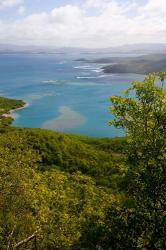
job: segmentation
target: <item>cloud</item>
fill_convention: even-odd
[[[51,18],[52,18],[54,22],[60,23],[64,24],[62,23],[74,23],[74,24],[79,20],[82,18],[82,12],[80,8],[76,6],[68,5],[64,6],[61,7],[57,8],[56,8],[51,11]]]
[[[166,12],[166,1],[164,0],[156,0],[158,1],[154,0],[149,0],[145,6],[144,5],[142,9],[143,11],[152,12],[156,12],[154,13],[159,12]]]
[[[55,8],[49,12],[35,13],[12,22],[0,21],[0,42],[7,42],[22,44],[46,45],[63,46],[88,47],[107,47],[117,45],[135,43],[162,42],[166,42],[166,0],[150,0],[143,4],[141,6],[134,1],[125,1],[111,0],[87,0],[81,5],[67,5]]]
[[[101,9],[105,8],[110,2],[109,0],[86,0],[84,4],[84,7],[88,9],[88,8],[92,8]]]
[[[20,6],[18,9],[18,14],[20,15],[24,15],[25,13],[25,7],[24,6]]]
[[[0,10],[3,9],[7,8],[11,8],[19,5],[23,3],[23,1],[21,0],[0,0]]]

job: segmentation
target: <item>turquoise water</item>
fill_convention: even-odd
[[[108,122],[112,119],[112,115],[108,110],[110,104],[108,98],[112,95],[121,94],[121,91],[129,86],[131,81],[135,79],[143,79],[143,75],[121,74],[105,75],[101,70],[101,64],[93,64],[75,61],[75,59],[85,57],[90,57],[94,58],[94,55],[68,54],[15,54],[11,55],[0,54],[0,95],[22,99],[26,101],[29,105],[25,108],[14,113],[15,120],[13,125],[18,127],[47,128],[54,130],[75,133],[79,133],[94,136],[121,136],[123,131],[108,126]]]

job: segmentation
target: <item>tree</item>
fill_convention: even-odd
[[[34,200],[39,199],[39,195],[35,192],[34,183],[38,181],[37,177],[35,173],[35,163],[38,159],[38,156],[24,145],[24,140],[17,135],[9,135],[6,133],[0,135],[0,201],[0,243],[1,249],[12,249],[17,243],[31,235],[38,227],[35,216],[33,214],[33,205]],[[39,215],[38,213],[35,215]]]
[[[132,83],[132,87],[125,92],[126,95],[122,97],[116,96],[111,97],[112,106],[111,111],[115,116],[114,120],[110,122],[110,124],[124,129],[126,133],[129,142],[128,155],[128,170],[123,183],[123,188],[126,187],[126,194],[128,198],[128,203],[132,209],[132,215],[141,227],[142,233],[137,235],[137,246],[140,249],[165,249],[165,244],[164,235],[166,230],[165,225],[166,218],[164,212],[166,204],[166,182],[165,178],[166,174],[166,93],[163,86],[165,76],[165,72],[158,74],[162,82],[162,87],[156,83],[158,78],[156,74],[151,74],[147,76],[143,82],[135,81]]]
[[[53,169],[49,166],[46,170],[41,169],[40,154],[27,143],[29,135],[23,129],[19,130],[11,127],[10,129],[4,130],[0,133],[0,249],[6,249],[10,250],[17,249],[49,249],[64,249],[68,250],[79,246],[79,242],[85,240],[82,237],[91,216],[95,218],[97,223],[101,224],[104,214],[105,209],[114,200],[114,196],[107,193],[107,189],[103,187],[98,187],[92,178],[82,174],[81,172],[67,173],[60,170],[54,165]],[[88,236],[86,244],[90,244],[91,239]],[[91,234],[94,232],[91,229]]]

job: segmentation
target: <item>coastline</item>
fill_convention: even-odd
[[[8,118],[12,118],[14,120],[15,119],[14,114],[19,110],[21,110],[30,106],[30,104],[29,103],[25,103],[23,106],[15,109],[11,109],[8,113],[2,115],[2,117]]]

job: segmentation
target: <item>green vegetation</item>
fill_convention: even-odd
[[[91,139],[86,137],[71,135],[67,135],[50,131],[37,129],[26,129],[6,128],[1,130],[0,141],[1,163],[0,161],[1,171],[1,185],[0,189],[3,195],[1,197],[1,216],[0,220],[1,230],[1,240],[0,244],[5,250],[10,238],[10,234],[14,231],[11,241],[11,246],[15,245],[23,239],[31,235],[37,231],[37,243],[40,249],[73,249],[78,249],[73,245],[78,244],[81,233],[89,218],[93,217],[100,224],[104,215],[104,211],[115,198],[115,196],[120,196],[117,192],[117,184],[124,171],[120,166],[124,166],[124,155],[119,153],[120,139],[117,137],[118,147],[118,153],[115,152],[116,148],[109,153],[106,145],[111,146],[113,140],[103,139],[97,143],[97,139]],[[28,244],[27,249],[33,249],[34,241]],[[115,145],[115,138],[112,146]],[[124,138],[122,142],[124,145]]]
[[[145,75],[149,73],[151,73],[155,71],[157,72],[164,71],[166,67],[166,55],[151,55],[147,56],[143,56],[134,58],[129,58],[118,60],[117,59],[117,63],[115,63],[112,65],[105,66],[103,67],[104,73],[130,73],[141,74]]]
[[[79,59],[79,61],[91,63],[108,64],[103,66],[103,69],[104,73],[126,73],[147,74],[154,72],[160,72],[165,70],[166,68],[166,54],[149,54],[151,55],[146,55],[134,57],[109,57],[97,59],[93,60]]]
[[[121,184],[122,190],[125,190],[126,196],[126,200],[121,213],[124,213],[129,216],[123,223],[127,227],[127,231],[131,226],[129,234],[133,235],[129,240],[128,245],[128,249],[133,249],[137,248],[142,249],[165,249],[166,247],[165,237],[166,229],[166,216],[165,212],[166,198],[166,125],[166,93],[162,86],[155,85],[157,78],[155,74],[151,74],[146,77],[143,83],[136,81],[132,83],[132,87],[126,93],[128,96],[130,92],[135,92],[135,100],[129,96],[123,97],[112,97],[111,100],[113,104],[112,111],[115,116],[115,120],[111,124],[125,128],[129,139],[128,164],[128,170]],[[166,76],[166,72],[159,74],[159,76],[162,82]]]
[[[18,100],[10,99],[4,97],[0,97],[0,125],[6,126],[11,124],[13,120],[10,114],[10,111],[13,110],[23,107],[25,104],[22,100]]]
[[[111,125],[124,128],[127,134],[126,138],[105,138],[101,139],[62,133],[39,129],[25,129],[6,126],[1,126],[0,135],[0,242],[1,249],[30,249],[52,250],[56,249],[63,250],[92,249],[96,250],[147,249],[162,250],[166,248],[165,239],[166,228],[165,205],[166,184],[165,179],[166,161],[165,157],[166,153],[166,94],[164,88],[155,84],[157,76],[153,74],[146,77],[145,82],[133,82],[130,90],[122,97],[115,96],[111,98],[112,105],[110,110],[115,114],[115,119],[111,121]],[[163,83],[165,73],[158,75]],[[135,93],[135,98],[131,97],[130,92]]]

